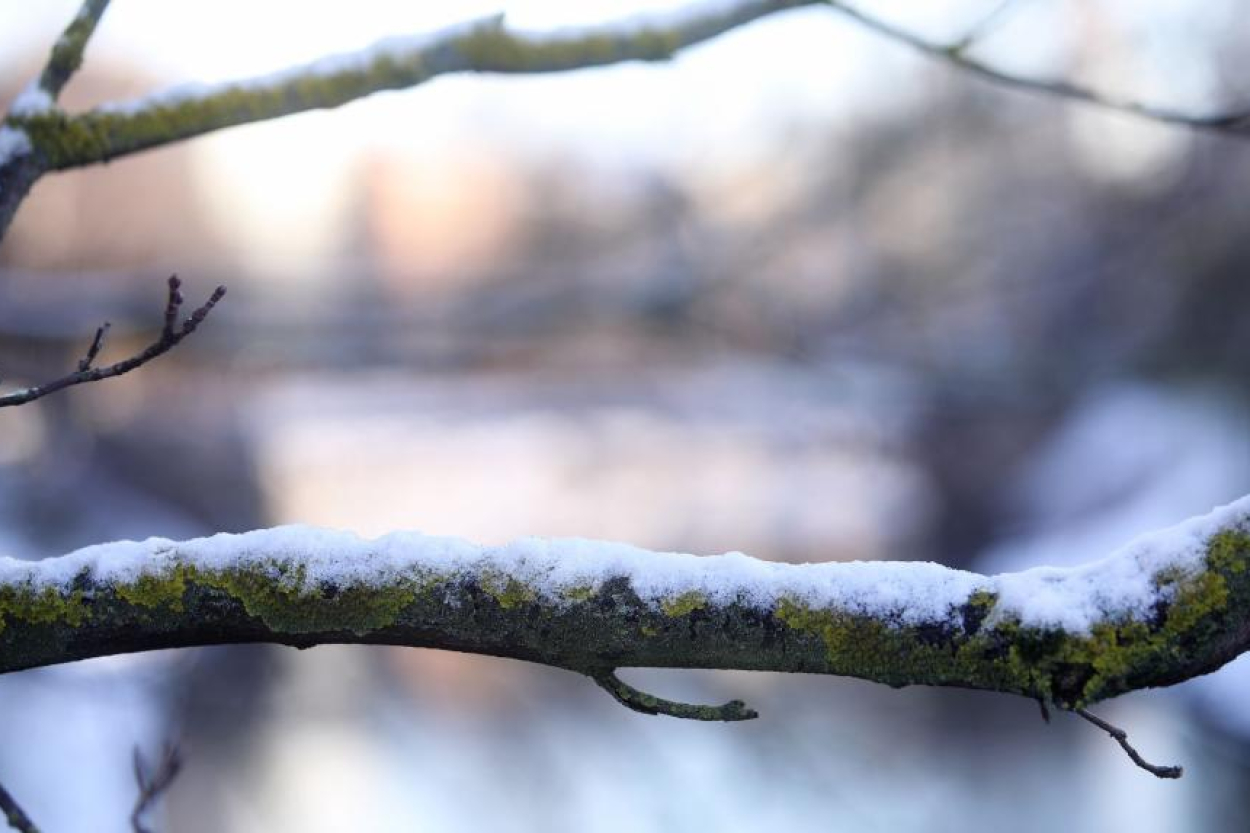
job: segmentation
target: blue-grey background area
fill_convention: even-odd
[[[118,356],[158,327],[166,275],[179,272],[192,302],[225,282],[231,294],[196,337],[143,372],[0,413],[0,540],[6,553],[35,559],[122,537],[185,537],[299,521],[375,534],[403,528],[497,542],[524,535],[586,536],[702,553],[739,550],[773,560],[926,559],[986,573],[1091,560],[1132,538],[1250,492],[1250,283],[1250,143],[1150,124],[990,86],[875,37],[825,9],[769,18],[660,66],[626,66],[538,79],[451,78],[322,113],[239,129],[40,182],[0,248],[0,375],[9,385],[53,377],[72,365],[101,319],[112,319]],[[1134,767],[1104,734],[1061,714],[1048,727],[1031,701],[956,690],[894,690],[857,681],[767,674],[628,671],[628,679],[664,695],[710,702],[741,696],[763,714],[749,725],[691,724],[626,712],[583,678],[515,662],[402,649],[241,646],[107,659],[0,678],[0,777],[47,831],[124,831],[134,794],[129,751],[178,739],[188,764],[153,821],[163,831],[827,831],[1177,831],[1239,828],[1250,792],[1250,723],[1244,662],[1167,691],[1140,693],[1103,706],[1149,759],[1186,766],[1182,782],[1160,782]],[[65,100],[74,109],[174,84],[246,76],[496,9],[499,3],[304,2],[185,4],[116,0]],[[1234,3],[1016,1],[995,19],[977,53],[1005,67],[1199,112],[1250,104],[1243,48],[1250,31]],[[17,93],[76,4],[0,2],[0,102]],[[865,2],[864,7],[936,38],[958,36],[1001,4]],[[638,3],[509,3],[509,20],[534,28],[608,20],[638,11]]]

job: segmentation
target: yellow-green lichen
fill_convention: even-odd
[[[1226,571],[1235,574],[1242,574],[1246,569],[1247,559],[1250,555],[1250,534],[1239,529],[1224,531],[1214,535],[1208,543],[1206,561],[1211,569]]]
[[[661,600],[660,607],[664,614],[671,618],[675,618],[684,616],[707,607],[709,602],[705,594],[697,591],[687,591],[674,598]]]
[[[400,612],[421,593],[429,590],[438,581],[397,578],[384,585],[338,585],[307,583],[304,565],[271,562],[263,564],[217,570],[211,570],[185,564],[177,564],[160,573],[144,575],[132,582],[118,584],[114,589],[118,597],[135,606],[183,611],[188,588],[197,586],[221,591],[238,601],[248,614],[261,620],[275,632],[291,634],[340,630],[362,635],[394,624]]]
[[[5,629],[8,620],[30,624],[43,624],[64,623],[73,627],[81,624],[90,614],[83,593],[78,590],[66,591],[60,588],[49,586],[20,585],[0,586],[0,633]]]
[[[147,608],[165,608],[180,612],[184,609],[184,600],[190,568],[181,564],[176,564],[166,570],[156,573],[145,573],[132,582],[120,582],[116,584],[115,589],[118,596],[130,604]]]
[[[596,593],[596,587],[589,585],[577,585],[560,589],[560,594],[564,599],[574,602],[585,602],[591,599]]]
[[[656,61],[669,59],[682,44],[680,36],[677,32],[656,28],[644,28],[634,32],[584,32],[575,37],[533,40],[519,37],[509,32],[497,21],[475,27],[457,38],[451,45],[463,57],[468,69],[507,72],[537,72],[597,66],[625,60]]]
[[[510,610],[520,605],[535,602],[538,598],[538,593],[530,586],[514,577],[488,571],[481,576],[479,582],[482,589],[489,595],[505,610]]]
[[[783,597],[774,609],[775,616],[793,630],[810,633],[819,637],[824,642],[829,669],[835,673],[848,674],[895,685],[917,682],[940,683],[958,679],[972,670],[964,667],[958,656],[937,646],[926,644],[909,631],[869,617],[857,617],[840,611],[810,607],[807,603]]]

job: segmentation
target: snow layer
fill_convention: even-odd
[[[179,542],[163,539],[95,545],[58,558],[33,563],[0,557],[0,584],[65,587],[84,572],[98,582],[127,583],[182,562],[208,571],[261,564],[294,581],[280,566],[302,565],[306,587],[322,584],[382,586],[400,577],[473,577],[483,580],[518,579],[545,599],[560,602],[570,590],[599,587],[607,579],[625,577],[643,600],[659,605],[688,593],[700,593],[712,604],[738,602],[770,610],[782,599],[903,624],[956,622],[960,608],[977,589],[999,594],[993,618],[1018,617],[1025,625],[1085,632],[1096,620],[1147,615],[1159,595],[1152,578],[1163,568],[1199,571],[1208,538],[1219,531],[1247,523],[1250,496],[1209,514],[1139,538],[1102,561],[1076,569],[1039,568],[1020,573],[986,577],[925,562],[861,562],[794,565],[763,561],[736,552],[711,557],[655,552],[621,544],[575,539],[524,539],[499,547],[482,547],[460,539],[400,531],[369,541],[348,532],[293,526]]]
[[[0,165],[4,164],[11,158],[30,153],[32,146],[26,133],[22,130],[6,126],[0,126]]]
[[[17,117],[31,116],[46,112],[52,109],[54,105],[53,100],[49,93],[38,85],[37,81],[31,81],[12,102],[9,109],[9,115]]]
[[[1192,518],[1175,526],[1140,536],[1102,560],[1074,568],[1039,567],[1021,572],[998,575],[993,578],[993,589],[999,593],[999,604],[992,619],[1015,614],[1028,626],[1055,627],[1075,632],[1086,632],[1095,621],[1126,617],[1145,618],[1160,595],[1153,578],[1162,570],[1169,569],[1192,575],[1201,570],[1209,539],[1220,531],[1237,528],[1245,529],[1250,518],[1250,495],[1202,516]]]

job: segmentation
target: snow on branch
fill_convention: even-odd
[[[164,91],[134,101],[110,104],[74,115],[54,107],[56,95],[81,62],[83,51],[108,1],[88,0],[53,49],[49,63],[37,81],[14,104],[0,128],[0,238],[30,188],[44,173],[94,164],[227,128],[312,110],[337,107],[377,92],[413,87],[442,75],[457,73],[536,74],[568,71],[634,61],[665,61],[685,49],[762,18],[800,7],[824,6],[877,33],[991,82],[1172,124],[1243,137],[1250,135],[1250,110],[1242,108],[1211,114],[1197,114],[1116,97],[1066,80],[1047,80],[1016,74],[985,63],[970,54],[1012,4],[1007,0],[955,42],[934,42],[840,0],[701,0],[667,15],[638,17],[602,26],[534,33],[511,30],[501,14],[419,36],[391,38],[364,50],[326,58],[261,77],[216,85],[192,85]]]
[[[181,293],[181,280],[174,275],[168,279],[168,294],[164,314],[164,323],[159,337],[137,354],[107,366],[97,367],[95,363],[103,347],[110,325],[108,321],[98,328],[86,352],[78,362],[76,370],[56,379],[19,390],[0,396],[0,408],[23,405],[74,385],[101,381],[123,375],[144,365],[168,352],[196,331],[226,293],[225,286],[219,286],[204,304],[197,308],[183,320],[179,321],[179,315],[184,299]]]
[[[927,563],[884,562],[801,564],[768,563],[739,553],[701,557],[593,541],[525,539],[498,548],[404,531],[368,541],[348,533],[297,526],[178,542],[163,539],[98,545],[37,563],[0,558],[0,673],[130,651],[222,643],[271,642],[304,648],[325,643],[369,643],[446,649],[522,659],[584,674],[636,711],[697,719],[736,720],[755,716],[740,702],[713,708],[672,703],[630,688],[614,675],[622,667],[727,668],[845,675],[888,684],[957,686],[1017,694],[1069,711],[1140,688],[1173,684],[1215,669],[1250,648],[1250,497],[1208,514],[1136,540],[1100,562],[1073,569],[1044,568],[987,577]]]

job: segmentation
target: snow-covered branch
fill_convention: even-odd
[[[619,667],[726,668],[849,675],[890,685],[955,685],[1022,695],[1071,710],[1139,688],[1173,684],[1217,668],[1250,647],[1250,498],[1137,540],[1103,560],[1077,569],[1041,569],[988,577],[925,563],[780,564],[734,554],[700,557],[592,541],[527,539],[498,548],[457,540],[403,532],[368,541],[346,533],[295,526],[181,542],[162,539],[104,544],[38,563],[0,559],[0,673],[122,652],[197,645],[261,641],[304,647],[325,643],[370,643],[446,649],[523,659],[585,674],[633,709],[699,719],[740,719],[755,716],[739,702],[712,708],[670,703],[632,689],[613,676]]]
[[[1005,5],[950,44],[931,41],[840,0],[698,0],[672,14],[639,17],[602,26],[541,33],[514,31],[498,15],[428,34],[392,38],[356,52],[328,57],[266,76],[217,85],[193,85],[162,91],[134,101],[109,104],[75,115],[54,107],[58,92],[76,68],[108,0],[88,0],[56,44],[41,76],[15,101],[0,129],[0,239],[32,185],[45,173],[90,165],[227,128],[312,110],[337,107],[377,92],[417,86],[438,76],[457,73],[538,74],[568,71],[634,61],[666,61],[679,51],[768,16],[803,6],[824,6],[881,35],[996,84],[1031,91],[1154,120],[1243,137],[1249,134],[1250,112],[1243,108],[1208,114],[1196,114],[1115,97],[1069,81],[1039,79],[999,69],[970,54]]]
[[[637,61],[665,61],[681,49],[706,41],[765,16],[824,0],[701,0],[674,14],[639,18],[609,26],[563,30],[539,34],[511,31],[498,15],[432,33],[387,39],[365,50],[326,58],[262,77],[218,85],[175,88],[132,102],[107,105],[73,116],[52,106],[53,91],[40,85],[11,109],[0,131],[0,238],[32,184],[44,173],[90,165],[222,129],[316,109],[333,108],[380,91],[408,88],[451,73],[542,74]],[[86,4],[75,23],[97,7],[101,13],[105,4],[95,0]],[[74,43],[84,46],[90,30]],[[76,30],[73,23],[59,44]]]

